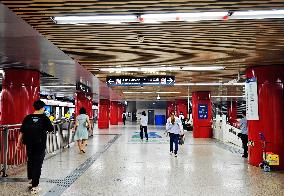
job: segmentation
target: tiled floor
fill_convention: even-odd
[[[164,195],[173,195],[177,196],[184,195],[214,195],[218,196],[223,195],[237,196],[244,195],[272,195],[270,196],[284,195],[284,173],[280,172],[275,172],[265,173],[258,168],[249,166],[240,154],[232,152],[226,148],[212,140],[204,139],[193,139],[191,133],[187,133],[187,137],[185,145],[181,146],[177,159],[169,154],[169,147],[162,128],[149,127],[149,131],[156,132],[155,134],[163,137],[159,139],[152,139],[148,142],[141,142],[132,138],[136,134],[132,133],[138,130],[138,126],[128,125],[129,126],[118,125],[106,130],[96,131],[96,135],[89,142],[86,155],[78,154],[77,149],[73,145],[69,150],[65,150],[61,153],[45,161],[43,167],[41,187],[43,188],[41,195],[57,195],[61,193],[65,196],[74,195],[124,195],[139,195],[143,196]],[[25,171],[15,176],[10,175],[8,179],[17,178],[20,182],[0,182],[0,195],[29,195],[26,181],[24,183]],[[73,176],[76,174],[74,183],[70,182],[66,182],[67,177]],[[122,134],[117,136],[114,134]]]

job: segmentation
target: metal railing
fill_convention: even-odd
[[[16,149],[17,141],[19,135],[19,131],[21,124],[16,124],[12,125],[0,125],[0,166],[2,177],[7,177],[7,170],[14,166],[18,166],[22,164],[25,164],[27,160],[26,155],[26,148],[22,148],[19,150]],[[47,133],[46,150],[46,154],[52,153],[62,148],[69,147],[69,144],[74,141],[74,135],[71,130],[74,126],[74,120],[68,120],[62,119],[64,120],[57,121],[53,123],[54,128],[54,132]]]
[[[6,177],[7,176],[7,172],[8,166],[15,165],[19,165],[26,162],[26,149],[24,148],[18,151],[16,150],[17,140],[19,133],[19,131],[21,124],[16,124],[12,125],[4,125],[0,126],[0,160],[2,177]],[[18,156],[17,157],[17,158],[14,157]]]

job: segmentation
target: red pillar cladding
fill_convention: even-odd
[[[167,114],[166,118],[169,118],[171,113],[171,112],[175,112],[175,102],[173,101],[168,101],[167,104],[167,109],[166,113],[167,111],[166,115]]]
[[[119,103],[118,104],[118,122],[123,122],[123,118],[122,117],[124,110],[123,105]]]
[[[83,106],[86,110],[87,114],[91,119],[93,118],[92,101],[92,95],[86,95],[86,93],[82,92],[77,92],[75,95],[75,115],[77,116],[79,115],[79,111]]]
[[[228,121],[231,125],[237,122],[237,101],[235,100],[230,101],[226,102],[229,104],[227,104],[228,118],[229,120]]]
[[[93,119],[93,115],[94,116],[92,107],[93,105],[93,99],[92,94],[88,95],[87,94],[86,106],[86,110],[88,115],[90,119]]]
[[[1,105],[1,120],[2,124],[16,124],[21,123],[23,119],[26,115],[34,112],[33,106],[33,102],[39,98],[40,82],[40,74],[38,71],[12,68],[13,69],[4,69],[4,74],[2,86]]]
[[[98,119],[98,128],[100,129],[109,128],[109,100],[104,99],[100,99],[99,102]]]
[[[283,121],[284,113],[284,93],[283,89],[284,75],[284,66],[263,66],[259,67],[254,67],[247,70],[247,78],[257,77],[258,93],[258,98],[259,120],[248,120],[248,130],[249,140],[253,142],[253,146],[249,145],[249,163],[257,167],[262,160],[262,148],[259,136],[260,132],[264,133],[265,138],[267,142],[267,152],[272,152],[279,155],[280,161],[280,165],[275,167],[279,169],[284,169],[284,125]]]
[[[79,110],[83,107],[85,107],[86,97],[84,93],[82,92],[77,92],[75,95],[75,116],[78,116],[79,114]]]
[[[3,81],[2,83],[1,106],[1,125],[10,124],[20,124],[25,116],[34,112],[33,105],[34,101],[39,99],[40,81],[40,74],[38,71],[12,68],[10,69],[4,69]],[[25,148],[23,148],[15,154],[16,143],[19,133],[18,131],[10,131],[8,137],[8,146],[9,150],[8,155],[8,164],[21,164],[26,162],[26,152]],[[4,136],[0,133],[0,142],[1,144]],[[2,152],[0,152],[0,156],[3,156]],[[17,125],[15,128],[19,128]]]
[[[177,115],[181,114],[180,113],[181,111],[186,119],[187,117],[188,112],[187,105],[187,100],[177,100],[176,103]]]
[[[204,91],[200,92],[193,92],[192,95],[192,107],[193,127],[193,134],[194,138],[211,138],[212,136],[212,104],[210,98],[210,92]]]
[[[110,124],[113,125],[118,125],[118,102],[114,101],[111,101],[110,108]]]

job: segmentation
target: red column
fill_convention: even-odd
[[[187,105],[187,100],[177,100],[176,102],[177,116],[180,114],[181,111],[186,119],[187,117],[188,112]]]
[[[231,100],[233,101],[228,101],[227,104],[227,108],[228,118],[229,120],[228,119],[229,124],[233,125],[233,124],[237,122],[237,101],[235,100]]]
[[[33,102],[39,98],[40,82],[40,74],[38,71],[12,68],[13,69],[4,69],[4,75],[2,84],[1,107],[1,124],[16,124],[21,123],[23,119],[26,115],[34,112],[33,106]]]
[[[79,110],[83,107],[85,107],[86,98],[85,93],[81,92],[77,92],[75,95],[75,116],[78,116],[79,114]]]
[[[212,136],[212,106],[210,98],[210,92],[205,91],[203,92],[193,92],[192,95],[192,107],[193,127],[193,134],[194,138],[211,138]]]
[[[92,107],[93,105],[93,99],[92,94],[88,95],[87,94],[86,106],[86,110],[88,115],[90,119],[93,119],[93,114],[94,116]]]
[[[83,106],[86,110],[87,114],[88,115],[90,119],[91,118],[93,117],[92,102],[92,95],[86,95],[86,93],[82,92],[77,92],[75,95],[75,116],[78,116],[79,115],[79,111]]]
[[[118,122],[123,122],[122,113],[123,115],[124,110],[123,105],[119,103],[118,106]]]
[[[113,125],[118,125],[118,102],[116,101],[111,101],[110,106],[110,124]]]
[[[175,112],[175,102],[173,101],[168,101],[167,104],[167,109],[166,113],[167,111],[166,115],[167,114],[166,118],[169,118],[170,117],[170,113],[173,112]]]
[[[99,102],[98,119],[98,128],[100,129],[109,128],[109,100],[104,99],[100,99]]]
[[[260,132],[264,133],[267,142],[267,152],[272,152],[279,155],[280,159],[280,166],[275,167],[279,169],[284,169],[284,122],[283,124],[284,110],[283,86],[284,80],[284,66],[262,66],[260,67],[254,67],[247,70],[247,78],[256,77],[258,86],[258,98],[259,120],[248,120],[248,132],[249,140],[254,142],[252,143],[255,145],[249,146],[249,163],[257,167],[262,160],[262,148],[261,143],[259,137]]]

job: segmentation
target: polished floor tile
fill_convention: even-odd
[[[169,154],[169,144],[164,142],[168,140],[165,135],[163,127],[149,127],[149,131],[154,133],[151,142],[142,141],[136,138],[135,133],[138,129],[137,125],[117,126],[112,126],[108,129],[96,130],[94,137],[90,139],[86,154],[79,154],[75,145],[72,145],[70,149],[65,150],[53,157],[44,161],[41,186],[43,187],[42,196],[59,185],[55,181],[63,180],[80,166],[84,166],[90,158],[95,158],[82,174],[78,175],[75,181],[64,188],[62,195],[66,196],[71,195],[141,195],[145,196],[162,195],[170,196],[171,195],[213,195],[228,195],[232,196],[236,195],[271,195],[276,196],[284,195],[284,173],[280,172],[275,172],[265,173],[258,168],[248,165],[246,159],[243,159],[240,154],[232,152],[215,141],[210,139],[193,139],[191,133],[187,133],[187,137],[184,145],[179,148],[178,158]],[[26,185],[24,182],[0,182],[0,195],[22,195],[18,193],[28,193],[25,189]],[[25,176],[25,171],[15,176],[22,178]],[[109,142],[115,138],[116,134],[122,134],[112,143]],[[108,144],[109,148],[105,149]]]

